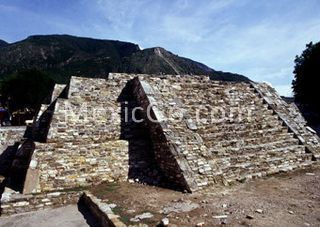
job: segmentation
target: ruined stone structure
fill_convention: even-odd
[[[168,75],[160,76],[124,74],[110,74],[107,79],[95,79],[72,77],[69,86],[56,85],[50,104],[42,106],[32,128],[32,135],[17,148],[11,169],[14,174],[6,176],[8,185],[13,185],[18,179],[21,193],[28,195],[24,204],[30,204],[31,196],[41,194],[50,206],[46,195],[55,195],[55,201],[59,201],[61,191],[72,190],[102,182],[125,181],[129,179],[140,182],[192,192],[216,184],[229,184],[233,182],[259,177],[308,165],[319,158],[320,147],[319,138],[306,128],[306,124],[296,107],[285,103],[270,86],[265,84],[210,81],[207,76],[190,76]],[[5,213],[14,213],[15,200],[10,200],[10,196],[1,204],[11,209]]]
[[[20,141],[24,136],[26,129],[26,127],[0,127],[0,150],[1,152],[5,150],[8,146],[12,145],[16,142]]]

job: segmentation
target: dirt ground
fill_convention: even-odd
[[[218,186],[199,192],[190,194],[133,183],[111,184],[105,184],[94,187],[91,192],[101,198],[107,199],[109,204],[114,202],[117,206],[112,210],[121,216],[121,220],[127,224],[137,225],[142,223],[151,226],[157,226],[163,218],[167,217],[171,226],[185,227],[192,226],[264,226],[320,226],[320,166],[315,166],[302,170],[270,176],[265,178],[226,187]],[[34,212],[0,218],[0,226],[22,226],[26,227],[33,226],[97,226],[95,222],[86,211],[76,205],[70,205],[65,207]],[[136,217],[144,213],[145,219]]]
[[[142,185],[134,183],[112,184],[104,184],[92,189],[93,194],[101,198],[108,199],[108,203],[113,203],[118,205],[112,210],[121,216],[121,220],[127,224],[134,224],[143,223],[151,226],[155,226],[159,224],[161,219],[167,217],[171,226],[221,226],[219,225],[231,226],[320,226],[320,166],[316,166],[288,173],[283,173],[249,182],[241,183],[231,186],[218,186],[214,188],[210,188],[205,191],[188,194],[181,193],[166,189]],[[144,214],[148,216],[150,212],[154,217],[142,219],[136,217],[138,215]],[[134,222],[133,217],[135,217],[138,222]]]

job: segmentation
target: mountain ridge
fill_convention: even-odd
[[[247,77],[236,74],[217,71],[201,63],[174,54],[161,47],[154,47],[141,50],[137,44],[115,40],[108,40],[83,37],[79,37],[68,35],[32,35],[23,40],[9,44],[4,42],[0,52],[0,78],[18,71],[33,69],[41,70],[49,74],[57,83],[66,83],[71,75],[80,76],[85,75],[88,77],[104,77],[110,72],[137,73],[168,74],[198,74],[209,75],[211,79],[237,81],[250,81]]]
[[[0,48],[3,47],[4,47],[9,45],[10,44],[5,41],[0,39]]]

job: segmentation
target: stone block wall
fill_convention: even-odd
[[[97,198],[89,192],[84,192],[81,196],[79,202],[83,204],[87,208],[97,221],[97,225],[101,226],[102,227],[126,227],[127,225],[120,221],[120,217],[118,215],[114,214],[112,210],[110,205],[106,203],[106,201]]]
[[[69,188],[73,188],[106,182],[123,181],[127,180],[128,174],[128,145],[127,141],[119,140],[113,140],[115,141],[97,142],[83,143],[80,141],[49,143],[43,144],[37,143],[36,148],[31,161],[26,180],[25,193],[33,193],[46,191],[63,190]],[[31,186],[27,186],[33,178],[38,183]]]
[[[50,121],[43,120],[43,125],[48,124],[47,131],[46,143],[37,143],[27,174],[24,193],[32,193],[59,190],[94,184],[105,181],[113,182],[118,180],[122,181],[128,179],[128,170],[129,166],[128,153],[128,141],[120,139],[122,123],[121,114],[121,104],[118,99],[130,76],[114,77],[110,75],[110,79],[95,79],[72,77],[68,89],[67,95],[63,98],[56,98],[49,106],[50,111],[44,111],[42,116],[37,119],[48,119]],[[42,117],[47,115],[50,117]]]
[[[69,204],[77,202],[80,196],[80,192],[62,192],[58,191],[47,193],[28,195],[23,195],[12,190],[8,188],[5,188],[4,192],[1,199],[1,210],[0,212],[1,216],[6,216],[33,211],[50,208],[54,207],[58,207]]]
[[[47,140],[48,133],[52,119],[54,113],[57,100],[54,100],[53,102],[48,105],[46,104],[42,104],[37,116],[34,120],[32,130],[32,137],[35,141],[42,142],[46,142]]]
[[[0,127],[0,155],[8,146],[12,146],[15,142],[18,142],[22,140],[25,133],[26,127],[24,126],[18,127]]]
[[[80,78],[72,77],[69,86],[68,99],[58,99],[48,135],[47,141],[70,141],[77,139],[91,141],[102,141],[119,138],[121,130],[121,120],[120,116],[121,112],[121,107],[119,102],[117,101],[121,93],[129,78],[99,79]]]
[[[32,129],[32,136],[33,140],[41,142],[46,142],[49,130],[56,104],[58,98],[67,98],[67,95],[69,86],[60,84],[56,84],[52,92],[51,97],[51,102],[48,104],[42,104],[37,114],[34,118]]]

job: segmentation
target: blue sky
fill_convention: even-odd
[[[179,55],[184,56],[203,63],[217,70],[236,72],[247,76],[253,80],[269,82],[283,95],[290,95],[294,57],[302,52],[307,42],[320,42],[320,0],[172,0],[31,0],[0,0],[0,38],[12,43],[34,34],[67,34],[106,39],[112,39],[135,42],[142,48],[161,46]]]

